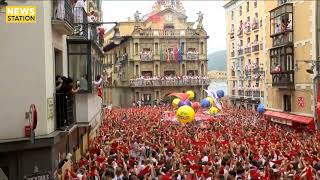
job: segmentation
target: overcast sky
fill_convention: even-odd
[[[210,37],[208,40],[208,51],[209,53],[220,50],[226,50],[226,36],[225,15],[223,6],[224,2],[222,1],[203,1],[189,0],[187,1],[182,1],[186,11],[186,15],[188,16],[188,21],[196,21],[198,16],[197,12],[201,11],[204,15],[203,24],[205,29]],[[103,21],[126,21],[130,16],[132,20],[135,12],[137,9],[143,15],[144,15],[152,11],[152,6],[156,0],[133,1],[113,0],[104,0],[102,4],[103,16]]]

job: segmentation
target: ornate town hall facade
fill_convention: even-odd
[[[192,22],[187,22],[187,17],[181,1],[175,1],[159,1],[155,2],[152,12],[142,17],[138,11],[134,15],[134,20],[129,19],[125,22],[120,22],[117,26],[106,33],[106,44],[103,50],[106,52],[105,65],[109,83],[106,93],[106,104],[112,104],[116,106],[129,106],[133,102],[143,101],[146,104],[153,104],[161,100],[165,99],[168,94],[174,92],[181,92],[189,90],[195,91],[197,100],[206,95],[202,90],[208,87],[207,72],[207,34],[202,25],[203,15],[200,11],[196,23]],[[113,35],[115,28],[119,28],[123,40],[118,45],[110,39]]]

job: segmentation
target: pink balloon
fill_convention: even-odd
[[[192,107],[194,110],[198,110],[201,106],[199,102],[194,102],[192,103]]]

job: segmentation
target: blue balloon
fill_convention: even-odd
[[[224,97],[224,91],[222,90],[218,90],[216,93],[218,98],[220,98]]]
[[[259,113],[263,113],[265,110],[265,109],[264,105],[260,103],[257,108],[257,112]]]
[[[200,103],[202,108],[206,108],[210,107],[210,101],[209,100],[205,98],[206,99],[202,99]]]

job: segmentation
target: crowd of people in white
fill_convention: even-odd
[[[152,76],[154,77],[148,76],[142,76],[138,78],[134,79],[130,79],[130,85],[135,86],[149,86],[147,85],[153,86],[172,85],[192,85],[196,84],[201,85],[203,84],[204,85],[209,83],[209,80],[207,76],[184,75],[183,76],[171,75],[167,75],[169,76]]]

